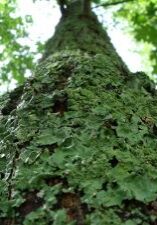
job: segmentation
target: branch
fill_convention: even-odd
[[[120,4],[131,2],[136,1],[134,0],[120,0],[120,1],[108,3],[101,4],[94,7],[91,9],[94,9],[102,6],[103,7],[108,7]]]
[[[61,14],[64,15],[66,11],[67,1],[68,0],[57,0],[57,2],[60,8]]]

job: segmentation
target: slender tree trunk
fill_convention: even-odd
[[[156,166],[157,126],[156,93],[152,82],[142,73],[132,74],[114,49],[106,32],[98,21],[96,15],[92,13],[84,14],[84,9],[89,6],[89,1],[75,1],[68,6],[66,12],[62,17],[56,29],[55,35],[47,42],[45,53],[34,74],[23,86],[16,89],[11,93],[3,96],[0,102],[1,111],[0,144],[0,224],[7,225],[64,225],[111,225],[156,224],[156,213],[157,185]]]

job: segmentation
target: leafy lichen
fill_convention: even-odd
[[[141,73],[124,75],[110,59],[102,54],[91,55],[80,51],[64,50],[52,55],[38,66],[34,76],[25,85],[22,96],[18,100],[16,108],[8,115],[1,116],[0,169],[1,176],[0,187],[0,224],[8,224],[8,221],[14,221],[14,224],[35,225],[45,225],[49,224],[60,225],[64,224],[71,225],[105,225],[116,225],[155,224],[156,218],[157,176],[156,172],[157,162],[156,157],[157,137],[157,116],[155,92],[149,79],[144,75],[141,79]],[[10,100],[9,95],[4,102],[6,106]]]

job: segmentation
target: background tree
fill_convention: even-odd
[[[130,72],[113,47],[107,34],[98,21],[90,6],[88,12],[84,11],[85,0],[68,1],[64,12],[53,37],[47,42],[43,56],[32,77],[23,85],[13,91],[2,96],[0,103],[1,113],[0,140],[0,223],[6,225],[46,225],[50,224],[59,225],[65,224],[70,225],[104,225],[135,225],[140,224],[153,225],[157,224],[156,211],[157,187],[156,163],[157,129],[156,91],[154,85],[143,72],[134,74]]]

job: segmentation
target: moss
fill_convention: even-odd
[[[127,77],[117,69],[117,66],[109,57],[99,53],[95,55],[88,54],[81,51],[58,51],[50,56],[37,67],[34,77],[27,81],[22,95],[13,114],[1,117],[0,168],[1,177],[0,186],[0,203],[1,223],[5,224],[9,220],[17,224],[42,225],[51,224],[104,225],[118,224],[122,225],[139,224],[155,224],[156,217],[157,179],[156,170],[157,162],[156,158],[157,134],[157,126],[156,122],[157,116],[155,93],[154,88],[151,89],[152,83],[149,79],[141,78],[141,74],[133,74],[129,73]],[[11,101],[7,96],[4,105]]]

